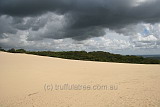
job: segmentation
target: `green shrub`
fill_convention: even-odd
[[[0,47],[0,51],[6,51],[1,47]]]
[[[13,49],[9,49],[8,52],[15,53],[16,53],[16,49],[12,48]]]
[[[26,50],[22,49],[17,49],[16,52],[19,53],[26,53]]]

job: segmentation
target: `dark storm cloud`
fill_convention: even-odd
[[[125,27],[126,25],[133,24],[141,22],[154,23],[158,22],[160,19],[160,1],[158,0],[103,0],[0,0],[0,14],[3,15],[7,15],[15,17],[37,17],[46,12],[55,12],[55,13],[64,15],[67,20],[67,26],[62,35],[57,36],[57,37],[53,36],[53,38],[65,38],[69,37],[78,40],[82,40],[98,36],[102,36],[105,34],[103,29],[108,28],[117,31],[121,28]],[[14,25],[17,29],[24,30],[32,28],[32,30],[37,30],[44,26],[45,22],[40,24],[34,24],[33,26],[34,20],[34,19],[29,21],[24,25],[18,22],[22,20],[18,19],[20,20],[15,20],[15,23],[19,23]],[[52,33],[49,33],[48,37],[52,38]]]
[[[33,15],[33,16],[41,14],[48,11],[55,11],[62,12],[62,13],[66,11],[70,8],[71,8],[70,5],[71,7],[72,0],[67,0],[69,1],[63,0],[1,0],[0,3],[0,12],[1,14],[5,14],[13,16],[21,16],[21,17]]]

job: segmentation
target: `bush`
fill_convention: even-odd
[[[26,50],[22,49],[17,49],[16,52],[19,53],[26,53]]]
[[[1,47],[0,47],[0,51],[6,51]]]
[[[16,53],[16,51],[13,47],[12,49],[9,49],[8,52],[15,53]]]
[[[68,59],[82,60],[91,61],[109,62],[111,62],[125,63],[129,63],[146,64],[160,64],[160,60],[156,59],[146,58],[138,56],[128,55],[124,56],[124,55],[117,54],[113,54],[108,52],[98,51],[91,52],[79,51],[73,51],[61,52],[45,51],[37,51],[39,52],[33,51],[27,51],[23,49],[20,49],[16,50],[13,48],[9,50],[8,51],[8,52],[17,53],[24,53],[38,55],[43,56],[56,57]]]

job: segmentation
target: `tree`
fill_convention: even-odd
[[[22,49],[17,49],[16,52],[19,53],[26,53],[26,50]]]
[[[16,51],[16,49],[12,48],[13,49],[9,49],[8,52],[15,53]]]
[[[1,47],[0,47],[0,51],[6,51]]]

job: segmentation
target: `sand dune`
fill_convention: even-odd
[[[10,53],[0,52],[0,107],[160,107],[160,65],[149,65],[127,64],[112,63],[100,62],[83,61],[71,60],[39,56],[23,54],[17,54]]]

